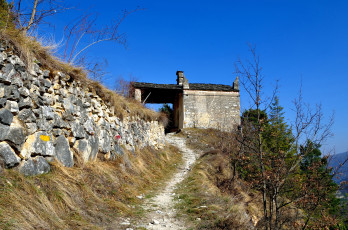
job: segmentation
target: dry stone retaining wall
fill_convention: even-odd
[[[119,155],[123,155],[123,148],[130,150],[147,146],[152,146],[160,149],[164,143],[164,127],[156,121],[146,121],[136,117],[126,117],[122,119],[114,115],[109,105],[94,93],[89,91],[77,81],[73,81],[68,75],[60,72],[54,74],[47,70],[41,69],[39,64],[34,64],[30,72],[22,60],[11,51],[11,47],[4,42],[0,42],[0,159],[2,167],[9,168],[16,168],[26,175],[34,175],[48,172],[50,168],[49,161],[57,160],[65,166],[70,167],[74,166],[74,154],[79,154],[84,162],[96,159],[97,155],[107,159],[114,159]]]

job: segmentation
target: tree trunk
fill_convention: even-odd
[[[34,21],[36,13],[38,2],[38,0],[35,0],[31,15],[30,19],[26,27],[23,30],[25,34],[31,27]]]
[[[271,193],[269,196],[269,229],[271,230],[272,228],[273,211],[273,196]]]
[[[275,229],[280,229],[279,223],[279,219],[280,215],[278,203],[278,188],[275,188],[275,193],[274,200],[276,211],[275,225]]]
[[[265,229],[268,230],[268,225],[269,219],[268,221],[267,203],[267,195],[266,190],[267,192],[266,182],[264,172],[263,156],[262,149],[262,144],[261,133],[259,133],[259,148],[260,160],[260,164],[262,179],[263,187],[262,191],[263,195],[263,207],[265,223]]]

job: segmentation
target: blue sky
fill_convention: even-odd
[[[90,0],[80,1],[67,1],[67,3],[78,7],[51,19],[55,26],[54,31],[55,41],[61,41],[64,26],[78,16],[85,12],[98,12],[97,25],[107,24],[124,9],[133,10],[138,6],[146,9],[129,15],[120,27],[121,32],[127,33],[127,48],[115,43],[106,43],[95,46],[87,52],[90,57],[107,59],[109,64],[108,70],[109,74],[104,84],[111,87],[118,76],[127,78],[131,75],[139,81],[161,83],[175,83],[177,70],[183,70],[189,82],[204,83],[232,84],[235,78],[234,63],[239,57],[244,61],[248,56],[248,43],[255,44],[261,59],[265,81],[264,92],[271,94],[275,81],[279,80],[279,93],[280,103],[285,109],[286,115],[289,120],[293,118],[291,105],[299,90],[301,82],[304,100],[313,105],[321,103],[327,117],[335,111],[334,135],[323,148],[328,150],[334,147],[337,153],[348,151],[348,13],[348,1],[310,1],[262,0],[216,1],[170,1],[138,0],[116,1],[106,0],[94,1]],[[241,94],[242,109],[246,109],[249,105],[246,93],[242,89]],[[46,32],[41,28],[40,33]]]

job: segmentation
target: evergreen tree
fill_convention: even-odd
[[[169,132],[172,127],[173,129],[174,122],[173,124],[174,120],[174,113],[173,109],[169,105],[165,103],[162,107],[158,110],[159,112],[165,114],[165,116],[166,116],[168,120],[168,124],[166,125],[165,130],[167,132]]]
[[[259,110],[259,114],[257,109],[249,109],[244,111],[241,118],[243,123],[251,122],[255,127],[257,125],[258,121],[263,125],[267,123],[268,121],[268,117],[266,112],[262,110]],[[260,115],[259,119],[257,118],[258,114]]]
[[[283,107],[280,106],[278,97],[276,96],[270,108],[269,118],[262,136],[263,136],[265,150],[271,153],[277,154],[281,152],[287,152],[293,155],[294,151],[290,151],[290,149],[293,144],[294,140],[291,129],[289,127],[286,123],[284,117]]]
[[[243,113],[243,118],[244,126],[248,129],[243,131],[247,143],[244,149],[247,162],[242,162],[243,169],[242,174],[244,178],[252,183],[254,188],[259,190],[266,194],[268,203],[265,218],[269,229],[280,229],[283,223],[282,218],[285,218],[282,210],[286,207],[289,201],[286,199],[288,192],[293,186],[294,175],[297,171],[295,166],[298,158],[294,144],[294,139],[291,130],[285,121],[283,109],[279,104],[279,100],[277,96],[270,107],[269,116],[265,111],[259,112],[256,110],[248,110]],[[253,133],[257,132],[257,127],[260,127],[261,133],[261,140],[263,152],[262,159],[259,154],[255,154],[254,146],[258,137]],[[264,171],[260,170],[261,163],[264,167]],[[258,118],[254,116],[259,116]]]
[[[320,145],[314,143],[310,140],[307,140],[306,145],[300,147],[300,152],[302,159],[300,165],[300,173],[302,180],[302,184],[298,196],[303,198],[298,201],[298,203],[302,209],[306,211],[306,226],[310,226],[313,228],[324,228],[325,226],[336,225],[336,220],[334,217],[340,214],[339,211],[340,200],[335,196],[339,186],[333,181],[332,170],[328,166],[327,156],[321,157]]]
[[[301,168],[306,167],[302,161],[299,143],[303,141],[305,135],[322,142],[331,134],[332,118],[327,124],[323,123],[324,117],[320,105],[313,110],[305,104],[300,91],[294,102],[296,117],[293,124],[293,130],[286,124],[281,106],[277,97],[276,97],[271,107],[263,97],[263,75],[259,57],[255,51],[255,47],[250,46],[251,58],[246,62],[239,60],[236,64],[236,72],[240,77],[241,84],[249,95],[253,108],[243,113],[240,136],[238,139],[240,152],[240,160],[239,167],[244,179],[250,182],[253,187],[261,192],[262,200],[263,217],[260,221],[260,226],[267,230],[276,229],[289,229],[308,228],[308,222],[313,223],[313,229],[327,229],[335,224],[335,216],[330,214],[330,210],[325,210],[325,206],[335,190],[331,185],[330,177],[325,167],[325,160],[316,161],[308,167],[308,175],[302,173]],[[268,118],[262,114],[261,107],[264,107],[270,112]],[[295,204],[300,208],[294,209]],[[314,223],[321,223],[315,227]]]
[[[173,109],[167,104],[165,103],[160,109],[159,107],[159,112],[163,112],[164,113],[169,117],[171,117],[173,113]]]

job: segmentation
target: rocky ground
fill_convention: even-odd
[[[176,136],[175,134],[167,134],[166,138],[167,142],[177,147],[182,151],[184,163],[178,168],[178,170],[167,183],[164,189],[159,192],[156,196],[145,201],[143,208],[145,211],[145,217],[138,223],[133,226],[132,227],[128,220],[122,223],[125,227],[124,229],[130,230],[135,229],[141,229],[141,228],[157,230],[166,229],[178,230],[190,228],[187,223],[177,217],[175,207],[174,209],[175,203],[174,198],[176,194],[173,192],[178,184],[183,181],[192,164],[194,163],[198,154],[194,151],[188,148],[185,143],[186,142],[185,138]]]

